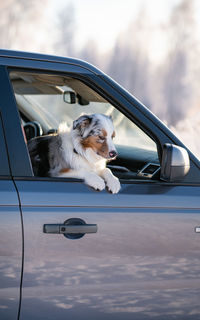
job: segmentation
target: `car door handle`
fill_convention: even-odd
[[[43,229],[44,233],[57,234],[81,234],[92,233],[96,233],[97,231],[97,225],[95,224],[74,225],[59,224],[44,224],[44,228]]]
[[[71,218],[67,220],[62,224],[44,224],[43,228],[43,232],[45,233],[54,234],[63,234],[66,238],[71,239],[78,239],[82,237],[87,233],[96,233],[97,231],[97,225],[95,224],[88,224],[83,220],[79,218]]]

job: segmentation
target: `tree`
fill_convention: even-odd
[[[56,20],[56,32],[54,46],[57,55],[58,54],[64,56],[74,56],[75,54],[75,42],[74,44],[76,28],[75,21],[75,11],[74,7],[72,3],[69,4],[67,4],[58,12]]]
[[[43,10],[47,1],[47,0],[42,1],[38,0],[9,0],[5,1],[0,1],[0,44],[1,48],[26,50],[27,49],[35,48],[36,43],[39,43],[39,38],[41,39],[42,30],[45,10]],[[32,32],[36,30],[35,29],[40,31],[38,32]]]
[[[160,74],[163,78],[163,89],[162,87],[165,113],[165,118],[170,125],[175,125],[177,121],[185,118],[194,102],[195,95],[194,88],[194,73],[192,72],[193,58],[193,51],[195,51],[195,38],[196,22],[194,16],[194,0],[184,0],[173,10],[168,28],[169,40],[169,51],[167,59],[162,72]]]
[[[120,34],[117,39],[115,46],[110,56],[109,63],[107,68],[107,72],[115,79],[139,99],[145,104],[150,107],[151,103],[149,87],[150,79],[151,67],[149,57],[149,52],[148,50],[150,38],[150,32],[149,28],[150,22],[144,8],[142,8],[138,18],[131,23],[126,31]],[[143,19],[140,18],[142,15]]]

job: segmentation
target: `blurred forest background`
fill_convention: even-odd
[[[112,77],[141,101],[172,129],[187,146],[200,158],[199,142],[200,130],[200,92],[199,88],[200,78],[200,31],[199,16],[196,11],[196,3],[200,0],[185,0],[175,1],[170,14],[165,21],[158,24],[153,24],[144,5],[140,7],[139,14],[117,35],[114,45],[103,52],[98,48],[98,35],[93,39],[87,41],[80,47],[76,45],[77,22],[76,9],[72,1],[62,2],[62,6],[51,12],[49,8],[53,0],[0,0],[0,47],[10,49],[76,57],[87,61],[97,66]],[[156,60],[156,47],[162,39],[163,55]],[[112,28],[112,14],[110,14],[110,24]]]

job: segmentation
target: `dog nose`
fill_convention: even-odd
[[[110,158],[113,158],[117,156],[117,152],[114,150],[110,151],[109,154]]]

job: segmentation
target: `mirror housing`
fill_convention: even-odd
[[[184,148],[172,144],[166,143],[163,147],[162,161],[161,166],[161,173],[160,178],[165,181],[179,181],[189,172],[190,166],[190,161],[188,153]]]
[[[63,95],[63,99],[65,103],[71,104],[75,104],[76,102],[76,94],[74,92],[70,91],[64,91]]]

